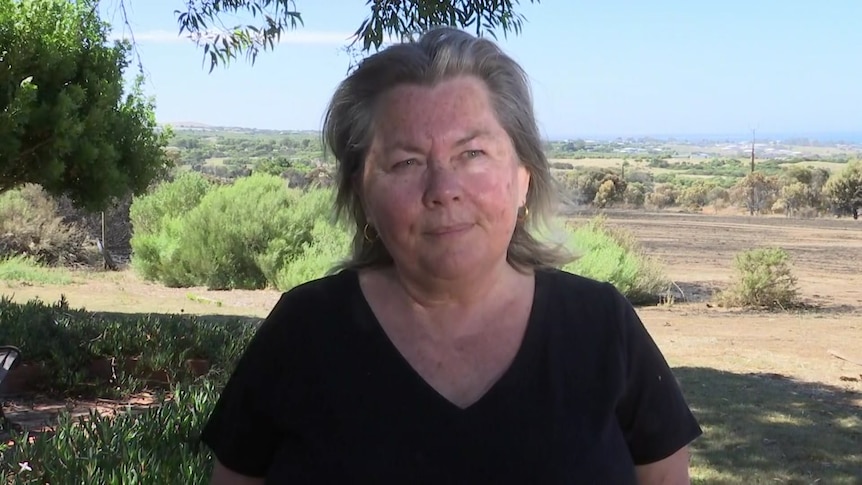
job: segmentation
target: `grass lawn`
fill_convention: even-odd
[[[852,401],[862,399],[862,394],[817,384],[798,382],[780,376],[759,373],[739,374],[702,367],[677,367],[674,371],[704,430],[704,436],[693,445],[692,482],[698,484],[815,484],[862,484],[862,410]]]

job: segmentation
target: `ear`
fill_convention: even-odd
[[[528,169],[525,165],[521,164],[518,168],[517,178],[518,190],[518,198],[521,206],[526,205],[527,197],[529,190],[531,178],[531,175]]]
[[[351,182],[354,193],[356,196],[366,223],[373,227],[374,223],[370,215],[370,211],[366,200],[363,179],[363,174],[357,170],[351,177]]]

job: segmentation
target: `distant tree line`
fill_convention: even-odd
[[[751,215],[780,213],[789,216],[819,216],[823,215],[850,216],[857,219],[862,208],[862,161],[854,161],[835,173],[823,168],[795,165],[782,167],[776,174],[757,170],[740,177],[694,177],[681,174],[655,174],[641,170],[625,172],[623,168],[582,168],[556,172],[564,199],[572,204],[600,208],[612,207],[633,208],[650,207],[656,209],[675,207],[691,211],[700,211],[707,207],[719,210],[732,206],[746,210]]]

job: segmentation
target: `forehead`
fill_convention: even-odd
[[[489,91],[481,80],[473,77],[460,77],[440,82],[432,86],[412,85],[403,85],[395,87],[381,99],[376,118],[377,129],[375,138],[385,144],[408,142],[417,143],[434,141],[444,143],[463,139],[466,135],[479,132],[492,136],[504,134],[494,111]]]

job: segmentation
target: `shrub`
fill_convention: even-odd
[[[623,198],[626,204],[634,208],[642,208],[646,198],[646,189],[643,183],[639,182],[632,182],[627,184],[627,186]]]
[[[181,286],[204,285],[212,289],[244,288],[257,289],[267,286],[267,278],[256,260],[259,255],[265,253],[274,240],[281,238],[295,243],[295,239],[307,237],[307,229],[298,224],[291,209],[299,195],[296,191],[289,190],[281,179],[270,175],[259,174],[237,180],[234,184],[220,187],[207,194],[200,203],[181,220],[176,258],[183,269],[183,274],[177,276]]]
[[[559,170],[572,170],[574,169],[574,165],[572,163],[566,162],[551,162],[550,165],[551,168]]]
[[[676,204],[677,192],[673,185],[666,183],[662,183],[655,186],[654,191],[648,194],[647,199],[648,203],[658,209],[665,208]]]
[[[772,207],[775,200],[778,196],[778,181],[777,177],[766,176],[763,172],[759,171],[750,173],[736,183],[730,191],[731,202],[735,205],[748,209],[750,215],[761,214],[767,209]]]
[[[183,274],[185,269],[173,258],[180,242],[181,218],[198,205],[203,197],[215,187],[202,175],[195,172],[185,172],[172,181],[159,185],[148,194],[134,199],[130,208],[130,218],[133,232],[130,242],[133,254],[132,265],[144,278],[161,281],[170,286],[178,286],[185,278],[176,276]]]
[[[792,274],[788,253],[782,248],[759,248],[742,252],[736,255],[734,262],[735,277],[731,286],[726,290],[718,295],[719,303],[725,306],[736,307],[787,308],[798,304],[798,295],[797,278]]]
[[[612,180],[606,180],[601,183],[596,193],[593,201],[593,205],[599,208],[603,208],[611,204],[616,199],[620,198],[616,191],[616,186]]]
[[[862,160],[855,160],[842,169],[831,176],[822,187],[822,193],[825,198],[831,205],[836,214],[845,214],[852,215],[853,219],[858,219],[860,210],[862,207]]]
[[[149,194],[135,198],[130,209],[130,215],[135,233],[156,233],[162,228],[166,218],[173,218],[183,215],[197,206],[205,195],[213,189],[214,185],[202,175],[196,172],[184,172],[171,181],[156,186]]]
[[[586,205],[593,204],[595,201],[606,204],[621,201],[626,188],[626,183],[615,171],[608,169],[588,168],[562,172],[558,176],[567,199],[571,198],[575,203]],[[609,181],[611,183],[605,187],[603,195],[597,196],[602,184]]]
[[[695,211],[699,211],[707,204],[710,190],[714,187],[710,184],[699,181],[681,189],[678,195],[676,202],[683,207],[689,210]]]
[[[304,281],[321,276],[342,257],[347,255],[349,241],[346,234],[337,234],[340,229],[332,220],[332,190],[316,188],[305,191],[289,188],[282,178],[266,174],[256,174],[206,192],[195,205],[176,215],[166,210],[160,227],[144,225],[140,233],[135,229],[133,263],[145,278],[157,280],[169,286],[189,286],[204,285],[212,289],[276,287],[284,291]],[[159,203],[144,198],[147,204],[157,207]],[[315,237],[325,239],[316,242]]]
[[[0,257],[27,256],[44,265],[59,266],[65,265],[88,266],[94,264],[98,259],[98,253],[94,246],[88,243],[86,232],[76,225],[64,222],[63,217],[59,214],[57,202],[52,198],[38,185],[28,184],[23,187],[0,194]]]
[[[638,304],[657,302],[660,295],[667,291],[669,282],[658,263],[647,256],[631,234],[622,230],[609,228],[605,218],[600,216],[591,220],[577,228],[571,235],[570,243],[579,256],[577,260],[564,266],[564,270],[590,278],[611,283],[633,303]]]
[[[324,220],[316,220],[311,232],[311,241],[303,244],[302,254],[279,269],[274,279],[275,286],[283,291],[287,290],[305,282],[318,278],[326,274],[346,257],[351,243],[351,238],[348,232]]]

